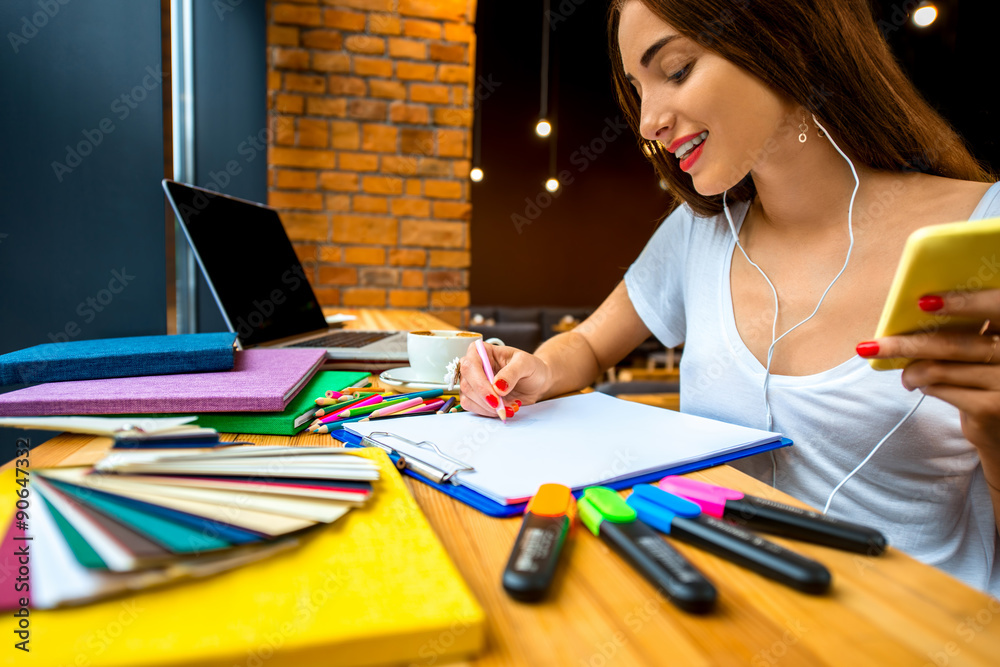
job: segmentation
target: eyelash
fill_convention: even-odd
[[[684,80],[691,70],[693,63],[689,63],[679,70],[672,74],[667,77],[667,81],[676,82],[678,83]]]

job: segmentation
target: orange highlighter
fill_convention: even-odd
[[[502,578],[503,587],[511,597],[523,601],[537,601],[544,596],[553,578],[563,544],[572,525],[575,512],[575,500],[569,488],[559,484],[543,484],[528,505],[524,518]]]

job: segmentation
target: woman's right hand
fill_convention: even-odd
[[[494,384],[490,383],[484,371],[483,363],[474,343],[462,359],[460,365],[460,375],[461,407],[467,411],[486,416],[497,417],[497,409],[502,401],[506,409],[506,416],[510,418],[519,406],[535,403],[542,398],[549,384],[550,370],[547,364],[539,357],[516,348],[505,346],[484,345],[494,373]]]

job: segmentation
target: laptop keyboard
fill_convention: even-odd
[[[302,347],[313,348],[322,347],[327,348],[331,347],[338,348],[357,348],[365,346],[393,335],[397,332],[390,331],[386,332],[364,332],[343,330],[331,333],[321,337],[289,345],[286,347]]]

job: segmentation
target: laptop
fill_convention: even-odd
[[[407,365],[406,332],[345,330],[329,325],[276,211],[269,207],[164,178],[163,187],[229,330],[237,334],[240,350],[261,347],[293,347],[326,348],[326,366],[367,370],[388,369]]]

